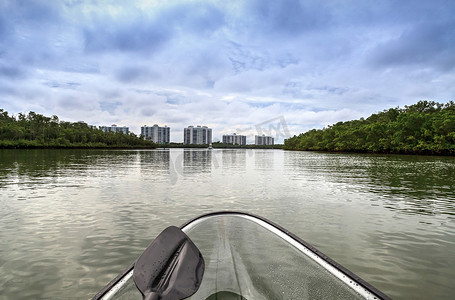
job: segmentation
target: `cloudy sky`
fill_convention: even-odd
[[[184,126],[201,124],[212,127],[215,139],[226,133],[254,134],[258,129],[269,130],[278,129],[277,139],[282,141],[283,133],[295,134],[341,121],[364,117],[387,108],[412,104],[423,99],[444,102],[455,99],[455,1],[451,0],[339,0],[335,1],[287,0],[232,0],[228,1],[144,0],[113,1],[93,0],[0,0],[0,107],[13,114],[32,111],[49,116],[56,115],[67,122],[84,121],[90,124],[128,126],[134,133],[140,133],[140,126],[158,124],[171,126],[171,141],[182,142]]]

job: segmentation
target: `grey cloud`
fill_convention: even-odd
[[[14,6],[12,10],[17,13],[16,17],[18,18],[27,20],[27,22],[32,22],[41,25],[48,23],[53,23],[60,18],[60,3],[58,2],[42,0],[16,0],[8,2]]]
[[[175,28],[183,29],[185,31],[189,31],[196,35],[203,37],[208,37],[222,27],[225,23],[225,15],[222,10],[207,2],[202,2],[200,3],[188,3],[176,5],[161,17],[161,21],[168,19],[172,26]]]
[[[92,26],[87,26],[84,31],[85,48],[88,52],[107,51],[113,51],[117,50],[121,51],[138,52],[149,54],[156,52],[173,38],[181,34],[195,34],[199,36],[209,36],[224,24],[223,17],[223,13],[215,7],[209,4],[195,3],[186,3],[184,4],[170,5],[166,6],[156,15],[149,16],[137,10],[133,16],[127,15],[119,22],[120,17],[114,19],[109,16],[97,16],[93,21]]]
[[[304,85],[300,82],[292,81],[286,83],[282,91],[283,95],[289,95],[296,99],[310,99],[314,98],[314,95],[307,91],[306,92]]]
[[[5,39],[5,37],[14,34],[17,30],[19,28],[25,24],[33,26],[37,26],[42,29],[60,20],[60,6],[59,2],[41,0],[3,0],[0,4],[0,40]]]
[[[176,105],[174,104],[179,104],[184,102],[186,100],[180,99],[182,98],[174,94],[169,93],[167,94],[161,94],[161,95],[166,97],[166,103]],[[160,95],[159,93],[158,95]]]
[[[86,112],[93,111],[95,110],[97,105],[95,102],[81,99],[81,98],[75,95],[67,95],[63,98],[60,98],[57,102],[58,107],[59,107],[67,111],[72,110],[82,112]]]
[[[232,65],[232,67],[235,73],[239,73],[251,69],[260,70],[260,71],[264,69],[267,62],[264,58],[259,55],[255,54],[241,46],[240,44],[231,44],[233,45],[229,55],[229,59]]]
[[[113,88],[108,86],[105,87],[99,91],[99,97],[102,99],[120,99],[123,97],[124,93],[123,91],[117,88]]]
[[[134,92],[138,94],[149,95],[154,95],[162,97],[164,97],[166,103],[169,104],[182,104],[188,102],[188,99],[181,94],[180,93],[165,91],[154,90],[146,89],[130,89]]]
[[[141,115],[147,117],[153,116],[156,112],[156,110],[150,107],[146,107],[141,109]]]
[[[0,77],[4,77],[8,79],[22,79],[26,77],[27,76],[27,72],[20,66],[12,66],[8,65],[0,64]]]
[[[7,34],[9,30],[6,19],[0,12],[0,41],[2,41],[6,39]]]
[[[169,38],[169,34],[168,30],[164,25],[152,24],[148,23],[144,20],[139,20],[129,23],[118,23],[114,20],[104,20],[99,22],[92,28],[88,28],[84,30],[85,48],[88,52],[107,51],[117,50],[124,51],[129,51],[152,52],[156,50],[164,44]]]
[[[156,95],[165,97],[166,104],[167,103],[173,105],[188,103],[189,101],[190,100],[183,95],[179,93],[171,92],[155,92]]]
[[[22,29],[25,28],[35,28],[44,31],[62,21],[61,16],[61,9],[60,2],[55,1],[35,0],[5,0],[0,3],[0,40],[4,40],[7,38],[16,38],[19,33],[23,34]]]
[[[143,94],[148,95],[155,94],[155,92],[151,90],[143,89],[133,89],[131,90],[139,94]]]
[[[248,2],[246,6],[246,13],[250,18],[254,18],[255,26],[269,35],[275,36],[279,35],[287,37],[295,37],[297,35],[323,27],[326,27],[330,22],[331,17],[328,10],[325,6],[324,2],[318,1],[310,1],[288,0],[277,1],[273,0],[256,0]]]
[[[184,116],[170,116],[168,119],[169,122],[172,123],[179,123],[188,124],[192,121],[191,118],[192,117]]]
[[[136,82],[141,82],[149,80],[158,77],[158,75],[148,69],[149,68],[144,67],[132,66],[127,66],[129,67],[124,67],[117,71],[115,74],[116,79],[120,81],[125,83]]]
[[[0,95],[4,96],[2,97],[9,96],[15,97],[19,95],[19,91],[17,90],[17,86],[6,82],[0,78]],[[5,107],[8,103],[3,103],[1,102],[7,100],[3,98],[0,102],[0,106],[2,106],[2,108],[6,109],[6,107]],[[12,104],[13,103],[9,103],[10,104]]]
[[[81,59],[72,58],[69,62],[63,63],[62,70],[66,72],[75,73],[84,73],[91,74],[100,73],[100,69],[97,63],[88,62]]]
[[[316,87],[311,87],[308,89],[313,90],[314,90],[326,92],[333,94],[340,95],[342,95],[349,91],[349,89],[344,87],[328,86],[318,86]]]
[[[370,59],[373,65],[387,67],[401,65],[421,65],[425,67],[432,66],[440,70],[449,71],[455,67],[455,21],[444,23],[423,23],[403,32],[398,38],[387,42],[380,45],[374,50]]]
[[[99,104],[102,111],[106,111],[110,113],[110,114],[114,114],[116,108],[123,104],[122,103],[117,101],[115,102],[105,101],[101,101]]]
[[[64,82],[52,81],[48,81],[43,84],[45,85],[52,88],[56,88],[71,89],[75,89],[82,85],[81,84],[76,82]]]
[[[86,117],[88,122],[112,123],[119,118],[139,128],[145,122],[163,122],[182,127],[197,123],[212,123],[214,128],[261,121],[277,114],[296,114],[295,123],[302,124],[300,114],[307,112],[315,127],[323,119],[318,111],[333,111],[352,106],[367,113],[387,107],[411,103],[422,95],[441,99],[453,92],[452,76],[440,76],[437,82],[428,83],[435,75],[434,68],[446,72],[454,69],[454,2],[439,0],[388,0],[342,1],[288,0],[206,1],[202,0],[154,1],[148,10],[134,5],[148,1],[28,1],[0,0],[0,92],[6,107],[19,107],[25,111],[37,105],[45,107],[54,114],[73,116],[76,121]],[[335,121],[344,115],[334,114]],[[394,66],[407,68],[393,71]]]
[[[237,43],[231,42],[228,52],[228,58],[231,63],[233,69],[235,73],[243,72],[249,70],[254,70],[263,71],[268,68],[277,67],[284,68],[290,65],[294,64],[298,64],[298,60],[292,55],[288,53],[279,56],[273,55],[262,49],[258,50],[254,50]]]
[[[231,73],[231,68],[228,60],[225,56],[224,49],[218,45],[212,45],[210,42],[210,45],[201,45],[200,47],[188,49],[186,53],[181,53],[175,62],[164,70],[166,73],[165,78],[172,74],[173,78],[165,79],[174,82],[179,85],[190,86],[202,89],[213,89],[218,80]]]
[[[65,65],[76,65],[74,61],[80,59],[72,57],[72,52],[70,48],[73,43],[73,36],[67,32],[69,21],[62,16],[61,1],[9,1],[5,0],[0,5],[0,39],[4,41],[0,45],[0,52],[2,58],[30,72],[36,68],[49,69],[63,69]],[[6,30],[1,29],[3,27],[7,27]]]

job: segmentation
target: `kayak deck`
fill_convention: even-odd
[[[203,279],[198,291],[188,299],[203,299],[207,300],[222,299],[380,299],[388,299],[388,297],[330,259],[308,244],[279,226],[263,218],[247,214],[233,212],[229,213],[223,212],[202,216],[181,226],[182,231],[192,240],[204,257],[205,263],[205,269]],[[123,280],[123,284],[118,283],[111,285],[119,290],[113,291],[110,287],[102,299],[141,299],[142,295],[135,286],[132,278],[132,267],[123,278],[118,278],[117,283]]]

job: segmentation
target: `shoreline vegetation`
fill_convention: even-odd
[[[62,149],[66,148],[97,149],[154,149],[157,145],[153,142],[144,140],[133,133],[125,134],[124,133],[104,132],[100,129],[82,122],[73,123],[62,121],[56,116],[48,117],[31,111],[27,115],[20,113],[16,116],[9,116],[7,112],[0,108],[0,148],[15,148],[22,149],[45,148],[55,148]]]
[[[319,151],[330,152],[348,152],[398,154],[447,155],[455,155],[455,105],[453,101],[443,104],[432,101],[421,101],[410,106],[391,108],[372,115],[365,119],[340,122],[322,129],[314,129],[285,140],[283,149],[288,150]]]
[[[79,122],[73,123],[61,121],[56,115],[49,117],[33,112],[26,114],[20,113],[16,116],[11,116],[4,110],[0,108],[0,149],[46,149],[50,148],[59,149],[143,149],[168,148],[208,148],[209,145],[186,145],[182,143],[158,144],[143,139],[142,136],[137,136],[133,133],[125,134],[120,132],[116,133],[112,132],[105,132],[84,122]],[[220,142],[213,142],[213,148],[273,149],[281,149],[283,145],[238,145],[224,144]]]

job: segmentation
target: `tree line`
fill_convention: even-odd
[[[455,155],[455,105],[453,101],[443,104],[432,101],[419,101],[418,103],[402,108],[396,107],[371,115],[369,118],[336,123],[323,129],[314,129],[285,140],[284,149],[293,150],[332,151],[387,153],[420,154]]]
[[[82,122],[71,123],[71,122],[60,121],[56,115],[49,117],[33,112],[26,114],[20,113],[16,116],[10,115],[2,109],[0,109],[0,148],[101,148],[155,148],[156,146],[153,142],[147,141],[133,133],[124,134],[124,133],[105,132],[100,129]]]

